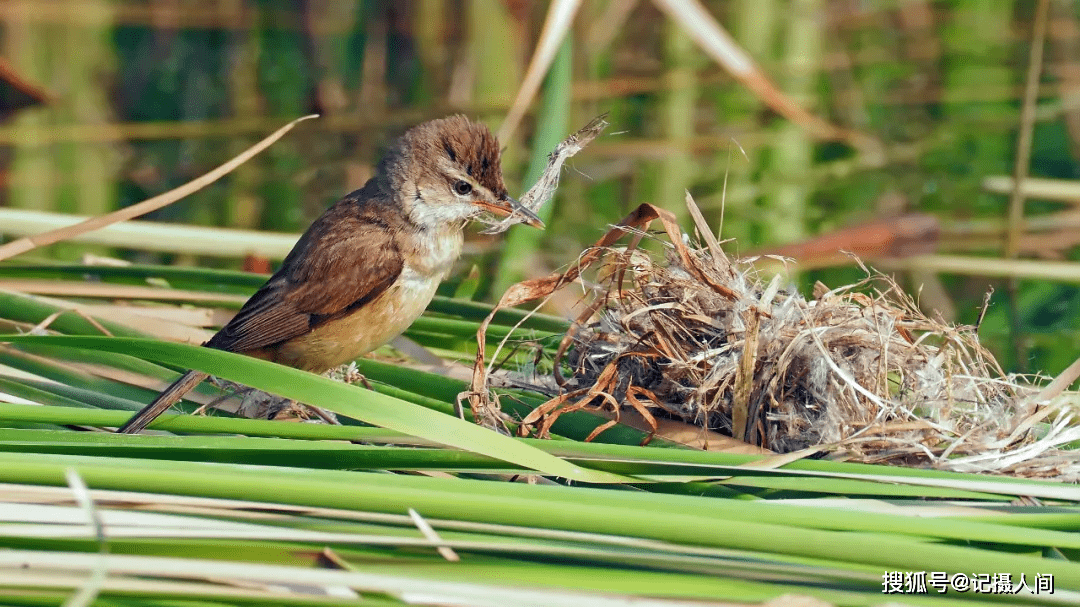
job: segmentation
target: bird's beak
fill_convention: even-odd
[[[521,203],[512,197],[506,195],[506,200],[493,203],[483,200],[475,200],[474,204],[483,208],[488,211],[500,216],[520,215],[525,218],[523,223],[535,228],[542,229],[546,226],[536,213],[522,205]]]

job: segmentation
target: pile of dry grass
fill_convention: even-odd
[[[1061,446],[1080,439],[1080,428],[1073,423],[1074,399],[1064,398],[1053,405],[1043,402],[1046,394],[1005,374],[979,342],[975,328],[951,326],[927,317],[889,277],[867,271],[866,281],[833,289],[818,284],[812,300],[780,286],[778,278],[764,283],[749,262],[729,259],[710,236],[702,246],[691,246],[668,213],[644,204],[564,273],[520,284],[506,293],[500,306],[544,297],[571,283],[585,288],[590,305],[564,338],[553,366],[559,393],[521,422],[529,431],[543,436],[559,414],[572,410],[605,410],[616,415],[632,407],[649,421],[661,416],[680,419],[781,453],[808,449],[860,461],[1077,480],[1080,476],[1080,457]],[[487,400],[487,368],[482,347],[475,370],[471,405],[481,414],[493,404]],[[668,237],[660,240],[664,254],[650,254],[637,247],[652,219],[662,220]],[[630,246],[614,247],[615,240],[632,233]],[[600,266],[590,281],[581,276],[589,265]]]

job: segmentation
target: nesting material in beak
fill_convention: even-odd
[[[482,231],[481,234],[496,234],[506,231],[511,225],[522,222],[535,227],[543,227],[543,223],[536,214],[535,210],[552,198],[558,183],[560,172],[565,161],[580,151],[601,133],[608,124],[605,119],[606,114],[593,119],[590,123],[561,142],[548,157],[548,163],[540,178],[522,197],[522,202],[507,197],[511,202],[510,216]]]
[[[522,205],[519,201],[510,196],[506,196],[506,200],[493,203],[482,200],[475,200],[474,204],[501,217],[512,217],[517,215],[523,218],[522,223],[538,229],[542,229],[546,226],[536,213]]]

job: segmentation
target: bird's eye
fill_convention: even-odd
[[[459,195],[463,196],[469,194],[473,189],[471,184],[464,180],[460,180],[455,183],[454,187],[454,191]]]

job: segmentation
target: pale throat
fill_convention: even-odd
[[[409,251],[402,251],[406,256],[406,274],[413,273],[418,278],[430,278],[440,282],[447,275],[460,255],[463,244],[463,230],[460,224],[447,222],[440,225],[427,225],[422,229],[409,233]]]

